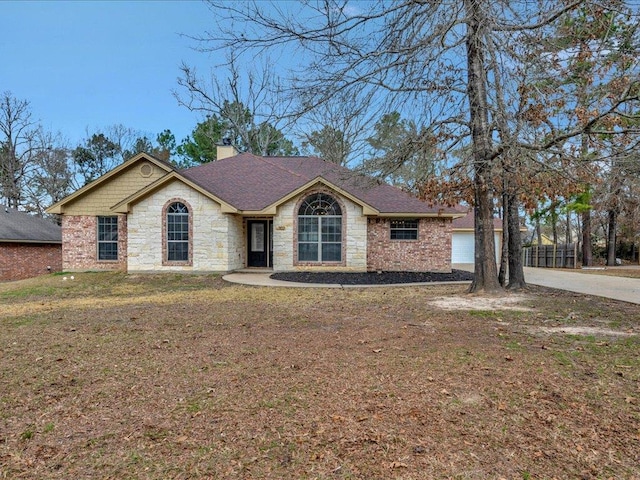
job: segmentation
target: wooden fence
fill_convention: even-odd
[[[566,244],[533,246],[523,248],[523,262],[524,266],[531,267],[564,268],[577,268],[577,261],[578,255],[576,243]]]

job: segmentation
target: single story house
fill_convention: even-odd
[[[131,272],[227,272],[247,268],[267,268],[276,271],[318,270],[359,271],[451,271],[451,242],[452,220],[465,214],[454,208],[428,204],[394,187],[315,157],[264,157],[246,153],[238,154],[232,146],[219,146],[217,161],[186,169],[179,169],[148,154],[139,154],[50,207],[47,212],[61,215],[64,270],[121,270]]]
[[[60,226],[46,219],[25,213],[0,204],[0,281],[11,281],[24,279],[47,273],[60,271],[62,267],[62,238]]]

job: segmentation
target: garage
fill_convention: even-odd
[[[453,232],[452,239],[452,263],[474,263],[474,254],[475,250],[474,245],[474,232]],[[499,261],[501,233],[497,232],[494,237],[495,239],[496,261]]]
[[[459,218],[453,219],[452,248],[452,264],[470,264],[475,263],[474,256],[475,251],[474,236],[474,228],[473,209],[466,216]],[[495,251],[496,263],[500,258],[500,252],[502,229],[502,223],[500,219],[494,219],[494,228],[495,234],[494,238],[495,244]]]

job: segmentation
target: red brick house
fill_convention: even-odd
[[[0,206],[0,281],[8,281],[19,280],[61,270],[62,266],[61,228],[53,222],[4,206]]]
[[[65,270],[119,269],[131,272],[164,271],[197,272],[227,272],[244,268],[261,267],[281,271],[304,270],[340,270],[345,271],[392,270],[449,272],[451,268],[451,242],[452,220],[464,214],[453,208],[429,205],[396,188],[315,157],[261,157],[247,153],[239,154],[230,146],[219,148],[217,161],[187,169],[178,169],[149,155],[140,154],[50,207],[48,212],[62,215],[63,245],[63,266]]]

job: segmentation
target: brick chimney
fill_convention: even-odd
[[[227,138],[222,138],[222,144],[216,144],[217,149],[216,154],[217,160],[219,160],[237,155],[240,153],[236,149],[232,144],[231,139]]]

